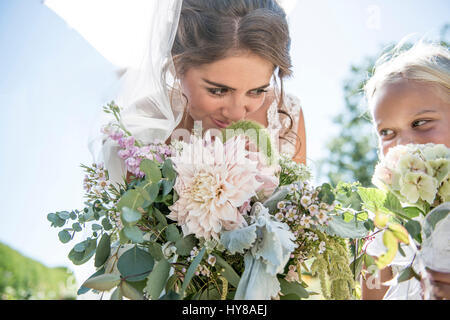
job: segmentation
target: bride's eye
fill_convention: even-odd
[[[265,89],[255,89],[257,90],[253,90],[249,92],[250,95],[255,96],[259,96],[267,92],[267,90]]]
[[[379,131],[379,134],[382,139],[389,139],[393,137],[394,133],[395,132],[391,129],[383,129]]]
[[[225,88],[207,88],[208,92],[213,95],[218,96],[220,97],[225,95],[227,93],[229,89]]]
[[[412,127],[415,128],[423,125],[429,122],[429,120],[416,120],[412,122]]]

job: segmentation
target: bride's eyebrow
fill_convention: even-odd
[[[202,78],[203,81],[209,84],[217,87],[222,88],[233,90],[237,90],[234,88],[230,87],[223,84],[218,83],[208,80],[204,78]],[[270,83],[269,83],[256,88],[249,90],[251,91],[259,89],[264,89],[270,86]]]

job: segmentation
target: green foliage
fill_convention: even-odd
[[[46,300],[49,299],[75,299],[76,295],[75,279],[72,273],[65,267],[49,268],[34,260],[26,257],[4,244],[0,243],[0,300],[17,300],[40,299]]]

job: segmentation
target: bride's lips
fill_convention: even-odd
[[[225,128],[229,126],[232,123],[226,122],[225,122],[215,119],[211,117],[212,121],[219,127],[221,128]]]

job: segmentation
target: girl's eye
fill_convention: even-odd
[[[412,122],[412,126],[413,128],[421,126],[429,122],[428,120],[417,120]]]
[[[380,137],[381,137],[385,139],[389,139],[394,133],[394,131],[390,129],[383,129],[379,131],[379,133]]]
[[[226,88],[207,88],[208,92],[216,96],[221,96],[225,95],[228,91],[228,89]]]

